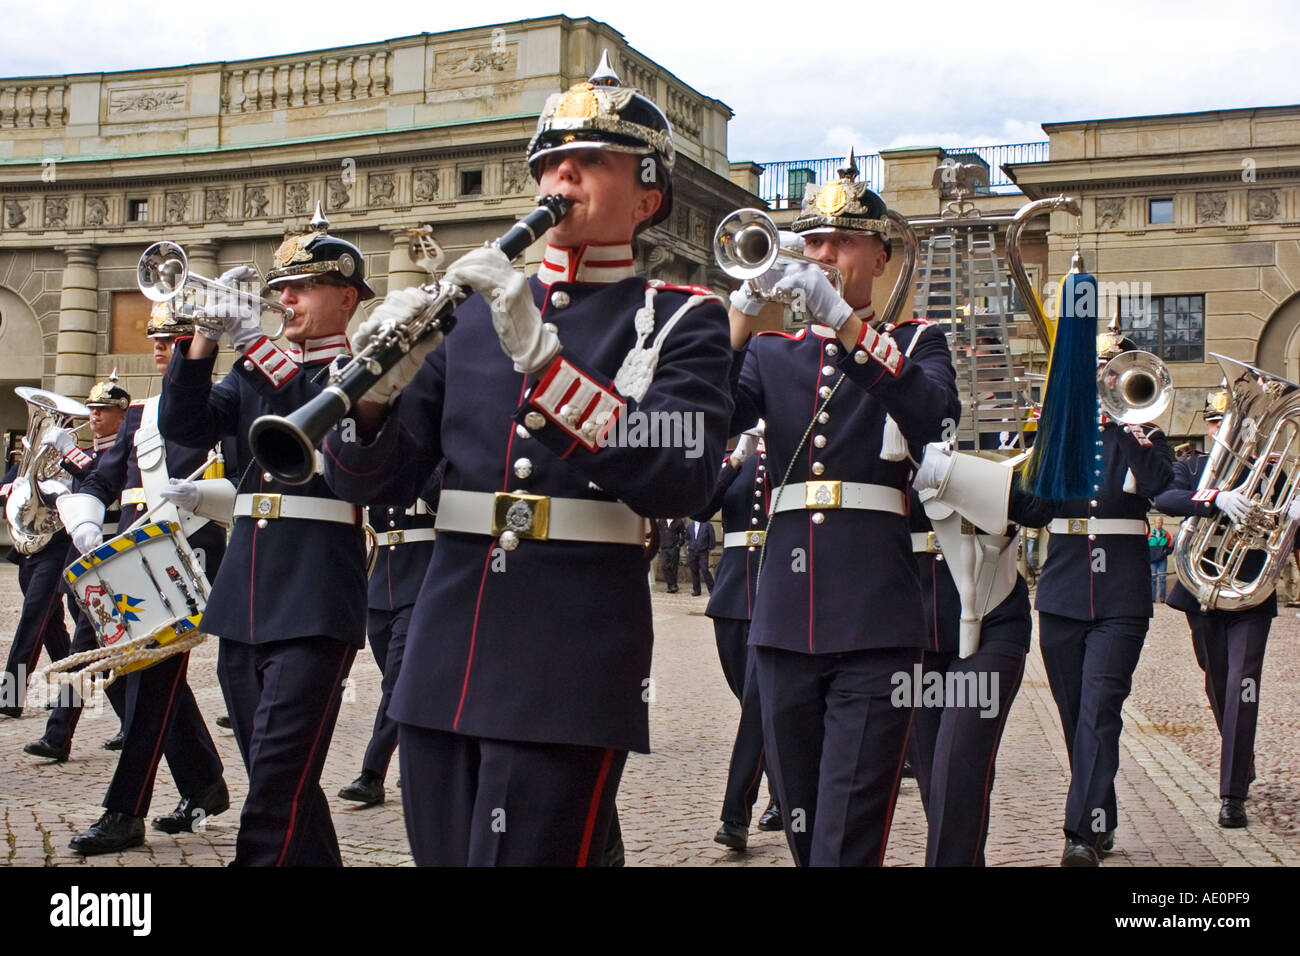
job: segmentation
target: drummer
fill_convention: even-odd
[[[123,749],[103,804],[106,813],[85,832],[73,838],[69,847],[84,855],[115,852],[144,843],[144,819],[150,805],[158,762],[164,753],[182,799],[172,813],[153,819],[154,828],[170,834],[190,831],[203,820],[230,808],[220,759],[186,679],[188,651],[127,675]],[[105,506],[121,500],[123,529],[154,507],[164,505],[151,520],[174,520],[179,516],[159,495],[172,476],[183,479],[202,469],[207,453],[163,440],[158,429],[159,396],[130,404],[116,441],[80,488],[80,494],[65,497],[59,505],[78,552],[87,552],[102,543],[101,521]],[[231,516],[199,505],[200,515],[183,509],[180,514],[183,533],[211,577],[215,575],[226,547],[225,527]],[[170,303],[158,303],[154,308],[145,332],[153,341],[154,366],[159,373],[166,372],[176,336],[194,334],[193,322],[177,313]],[[204,501],[219,500],[222,486],[229,490],[225,497],[233,507],[234,489],[222,476],[191,484],[204,487]]]

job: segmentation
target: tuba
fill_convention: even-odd
[[[1181,526],[1174,549],[1176,575],[1196,598],[1202,610],[1233,610],[1257,605],[1272,592],[1289,556],[1296,527],[1287,514],[1300,486],[1300,385],[1241,362],[1211,353],[1223,368],[1228,385],[1229,402],[1198,488],[1234,489],[1246,495],[1252,503],[1244,519],[1235,523],[1219,511],[1212,517],[1191,517]],[[1260,550],[1266,556],[1261,568],[1248,560],[1249,552]]]
[[[63,526],[54,503],[56,498],[71,489],[64,480],[66,474],[61,467],[61,456],[55,448],[41,443],[45,435],[55,428],[66,428],[77,419],[88,420],[90,412],[82,403],[50,391],[29,387],[16,387],[15,392],[28,405],[28,426],[22,441],[23,450],[14,479],[25,478],[30,488],[30,495],[11,494],[6,503],[5,516],[13,546],[22,555],[32,555],[44,548]]]

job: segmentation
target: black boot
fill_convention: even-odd
[[[120,851],[144,844],[144,822],[142,818],[132,817],[116,811],[106,811],[101,818],[84,833],[73,838],[69,845],[72,850],[86,856]]]
[[[363,770],[360,776],[354,781],[340,790],[338,796],[343,799],[360,803],[364,806],[369,806],[383,803],[385,799],[383,780],[379,775],[371,771]]]
[[[190,797],[183,797],[174,811],[169,814],[153,819],[152,826],[156,829],[169,834],[185,832],[193,832],[194,826],[209,817],[222,813],[229,809],[229,795],[224,779],[219,779],[214,783],[206,786]]]

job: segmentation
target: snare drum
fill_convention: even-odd
[[[128,640],[151,637],[150,646],[164,646],[197,629],[210,592],[209,582],[176,521],[151,522],[110,539],[69,566],[64,573],[74,596],[94,628],[99,646],[107,648]],[[149,667],[151,662],[139,661],[118,669],[120,674]]]

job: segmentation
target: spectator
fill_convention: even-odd
[[[1157,517],[1148,537],[1149,557],[1151,568],[1151,596],[1153,601],[1165,602],[1166,590],[1167,557],[1173,550],[1169,534],[1163,528],[1163,518]]]

